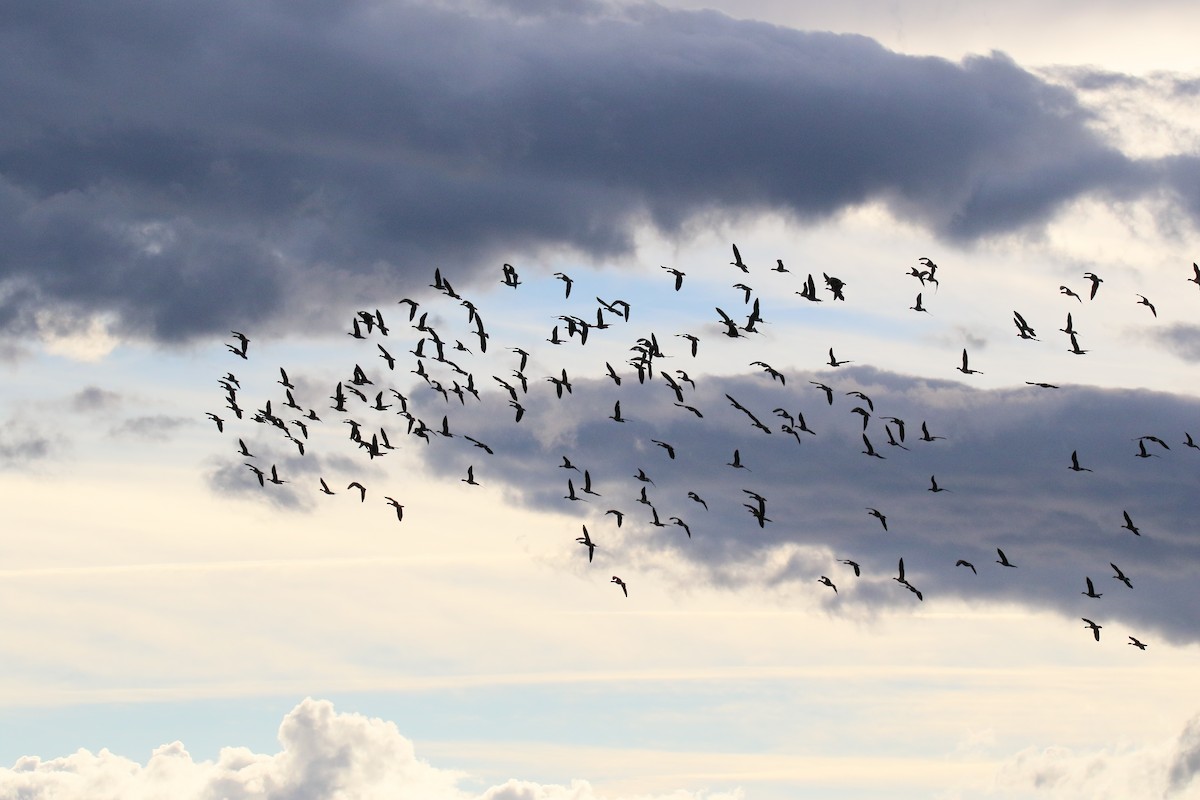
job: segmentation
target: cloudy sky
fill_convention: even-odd
[[[0,529],[0,797],[417,797],[435,800],[772,800],[801,797],[1200,797],[1197,479],[1200,475],[1200,249],[1200,69],[1191,39],[1200,11],[1183,2],[998,4],[564,1],[84,3],[9,3],[0,32]]]

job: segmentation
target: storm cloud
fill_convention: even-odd
[[[601,262],[630,252],[637,227],[647,223],[672,236],[698,218],[776,211],[801,220],[818,220],[862,203],[879,202],[944,239],[962,241],[1043,225],[1065,204],[1086,194],[1121,200],[1162,191],[1195,219],[1194,156],[1134,159],[1103,140],[1071,90],[1038,77],[999,52],[955,62],[896,54],[867,37],[792,30],[706,12],[670,11],[660,7],[510,3],[505,13],[477,14],[432,4],[210,2],[184,6],[124,0],[102,6],[76,2],[19,2],[8,7],[0,42],[0,100],[8,110],[0,130],[0,327],[12,333],[33,329],[39,308],[79,315],[111,314],[122,334],[173,342],[220,331],[247,319],[278,328],[298,326],[288,312],[436,263],[453,263],[461,272],[546,248],[570,248]]]

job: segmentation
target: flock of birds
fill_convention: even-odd
[[[220,434],[233,433],[233,421],[261,426],[305,457],[312,427],[345,426],[348,442],[372,462],[400,446],[386,420],[399,416],[404,435],[427,444],[459,438],[482,457],[495,455],[495,449],[477,437],[457,431],[450,418],[454,408],[503,401],[516,425],[527,419],[531,403],[530,352],[517,345],[503,348],[510,371],[478,378],[470,367],[490,351],[497,353],[478,306],[458,293],[440,269],[435,271],[428,296],[400,298],[396,314],[376,308],[356,311],[346,334],[354,340],[360,362],[377,356],[368,369],[356,362],[317,404],[299,402],[297,386],[281,366],[274,397],[247,403],[233,368],[217,379],[226,400],[222,413],[206,412]],[[655,332],[636,338],[619,370],[606,360],[603,378],[619,390],[623,381],[661,385],[676,407],[696,420],[706,416],[693,402],[697,382],[684,370],[661,367],[667,357]],[[632,306],[628,300],[595,298],[594,315],[558,314],[545,341],[551,346],[586,345],[592,336],[630,322]],[[905,419],[875,414],[874,400],[859,390],[843,393],[855,401],[850,413],[861,416],[863,456],[885,459],[868,434],[873,419],[892,449],[928,445],[946,437],[932,433],[926,420],[919,422],[920,436],[910,435]],[[715,306],[711,328],[731,340],[752,338],[765,323],[763,306],[752,288],[740,281],[732,286],[748,313],[735,315]],[[776,428],[727,392],[728,407],[762,434],[782,433],[799,443],[816,434],[802,413],[775,407]],[[632,476],[639,486],[634,502],[647,507],[648,527],[677,527],[691,540],[692,528],[681,514],[661,514],[650,494],[655,482],[641,465]],[[260,462],[243,434],[237,437],[237,451],[249,479],[265,491],[295,481],[281,476],[279,464]],[[564,455],[556,468],[566,473],[564,500],[571,504],[601,496],[590,471]],[[810,272],[795,294],[809,302],[846,302],[847,282],[824,273],[822,292]],[[923,257],[906,272],[920,284],[911,311],[928,314],[924,293],[939,286],[938,264]],[[759,529],[772,522],[764,494],[743,487],[743,506]],[[363,505],[371,492],[359,478],[333,488],[319,475],[313,489],[326,496],[352,491]],[[452,301],[465,310],[465,333],[446,330],[434,305]],[[556,401],[573,394],[575,387],[564,366],[541,380],[553,386]],[[226,350],[243,363],[251,359],[250,337],[234,330]],[[1170,446],[1158,436],[1137,437],[1138,458],[1152,458]],[[787,375],[760,358],[747,365],[761,369],[773,385],[786,386]],[[1069,311],[1063,329],[1073,355],[1086,355]],[[592,563],[599,545],[585,522],[576,540]],[[902,556],[893,580],[921,602],[925,594],[908,579]],[[697,358],[702,337],[686,332],[673,335],[685,342],[680,357]],[[516,267],[504,263],[499,283],[515,291],[524,284]],[[676,444],[649,436],[640,444],[660,449],[671,463],[677,460]],[[1037,341],[1038,334],[1019,312],[1012,312],[1018,338]],[[809,382],[831,408],[838,392],[825,382]],[[686,272],[665,265],[673,292],[682,291]],[[956,370],[968,377],[979,374],[964,347]],[[735,244],[730,265],[739,277],[751,273]],[[724,466],[736,472],[750,470],[737,447]],[[1094,301],[1104,280],[1089,271],[1085,295]],[[390,495],[381,496],[401,523],[406,505]],[[1076,472],[1090,472],[1074,450],[1064,466]],[[710,502],[692,489],[686,499],[707,513]],[[1010,570],[1019,567],[997,546],[995,563]],[[628,422],[618,398],[608,419],[617,424]],[[559,271],[564,299],[570,299],[575,280]],[[1084,576],[1084,597],[1100,599],[1091,576]],[[612,507],[605,512],[621,528],[628,511]],[[1115,562],[1112,578],[1132,589],[1132,581]],[[838,358],[831,346],[826,364],[833,369],[854,362]],[[888,532],[888,516],[875,507],[865,509]],[[460,481],[468,486],[479,486],[473,462]],[[860,577],[862,564],[847,557],[836,561]],[[1100,642],[1102,625],[1084,617],[1085,627]],[[960,557],[954,566],[978,574],[976,563]],[[815,578],[836,595],[839,587],[827,574]],[[1128,511],[1123,511],[1126,531],[1141,536]],[[1082,304],[1083,296],[1064,284],[1060,293]],[[932,474],[927,491],[936,494],[947,491]],[[610,580],[628,598],[629,586],[616,574]],[[1157,317],[1156,307],[1139,293],[1136,301]],[[1025,381],[1040,389],[1058,389],[1054,383]],[[1128,644],[1144,651],[1146,644],[1130,634]],[[419,413],[432,402],[436,410],[424,420]],[[1188,279],[1200,286],[1200,266],[1193,264],[1194,276]],[[780,259],[770,271],[789,273]],[[1200,449],[1188,433],[1185,446]],[[409,347],[400,332],[416,339]]]

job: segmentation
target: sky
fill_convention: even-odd
[[[1190,37],[1200,17],[1193,4],[1046,3],[568,2],[11,2],[0,33],[0,538],[0,798],[422,798],[426,800],[777,800],[783,798],[1200,798],[1197,478],[1200,474],[1200,257],[1193,243],[1200,225],[1200,69]]]

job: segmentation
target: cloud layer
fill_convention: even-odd
[[[422,3],[210,3],[188,8],[125,0],[102,10],[79,2],[18,2],[0,36],[0,102],[12,111],[0,128],[0,329],[33,330],[39,308],[79,315],[110,314],[125,333],[176,341],[251,319],[287,326],[287,314],[320,297],[440,262],[466,267],[563,244],[602,260],[630,251],[636,226],[648,222],[671,234],[703,215],[733,216],[770,209],[811,220],[872,200],[948,239],[967,240],[1045,223],[1061,205],[1089,193],[1120,200],[1162,190],[1195,219],[1197,162],[1190,154],[1134,160],[1101,139],[1070,89],[1048,83],[998,53],[957,62],[896,54],[865,37],[798,31],[706,13],[670,11],[650,4],[623,7],[513,4],[509,13],[475,14]]]

